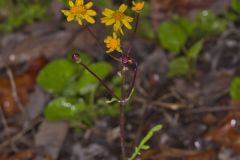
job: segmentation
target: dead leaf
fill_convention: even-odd
[[[219,127],[213,129],[209,131],[206,135],[206,139],[209,140],[213,141],[225,147],[231,148],[232,149],[236,152],[240,153],[240,132],[239,128],[240,118],[240,113],[236,112],[235,113],[231,113],[226,116],[220,123]]]
[[[149,150],[145,152],[140,156],[139,160],[170,160],[174,159],[181,160],[214,160],[216,159],[216,155],[214,151],[213,150],[203,151],[197,151],[183,150],[172,148],[168,148],[164,149],[154,150]]]
[[[31,61],[29,64],[28,70],[26,72],[19,75],[17,75],[14,77],[15,79],[17,90],[18,95],[20,100],[23,104],[27,102],[28,100],[28,94],[34,87],[36,83],[36,77],[39,70],[45,65],[47,61],[45,58],[41,57]],[[20,110],[16,104],[16,100],[14,98],[12,94],[12,89],[10,81],[8,77],[7,76],[3,76],[1,77],[0,78],[0,104],[3,108],[4,112],[7,116],[11,116],[20,111]]]

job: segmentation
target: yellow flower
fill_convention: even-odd
[[[124,4],[122,4],[119,8],[118,10],[114,11],[110,9],[106,8],[102,13],[105,17],[101,19],[101,22],[108,26],[111,25],[113,25],[114,32],[116,32],[120,31],[121,34],[123,34],[122,26],[124,25],[126,28],[131,29],[132,29],[132,27],[129,23],[133,21],[133,18],[125,15],[124,13],[127,9],[128,6]]]
[[[120,41],[120,39],[118,38],[116,33],[114,31],[113,36],[107,36],[105,40],[104,41],[106,45],[106,47],[110,50],[105,51],[108,53],[115,51],[115,50],[119,52],[122,52]]]
[[[144,6],[144,2],[137,2],[133,1],[132,3],[133,5],[132,10],[139,13],[140,12],[143,10]]]
[[[82,20],[86,20],[88,22],[92,24],[95,23],[95,20],[91,17],[96,16],[96,12],[94,10],[90,9],[93,5],[93,3],[91,2],[86,3],[88,4],[84,4],[84,0],[76,0],[75,3],[71,0],[69,0],[69,4],[70,8],[69,10],[62,10],[62,11],[67,18],[67,20],[68,22],[74,20],[78,21],[79,24],[82,25]]]

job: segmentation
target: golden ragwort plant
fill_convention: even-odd
[[[81,60],[81,56],[76,53],[72,55],[73,60],[77,63],[81,65],[93,75],[106,89],[113,98],[112,98],[111,102],[115,101],[120,104],[120,139],[122,156],[122,160],[126,160],[125,139],[125,107],[130,98],[133,91],[137,72],[137,63],[131,55],[133,43],[132,43],[137,31],[140,12],[144,9],[144,2],[142,1],[135,2],[134,0],[132,3],[132,8],[131,8],[134,12],[134,18],[125,14],[129,6],[125,4],[121,4],[117,10],[113,10],[106,7],[102,12],[103,17],[101,18],[101,22],[108,27],[112,27],[112,34],[107,36],[104,40],[105,46],[102,45],[102,43],[91,29],[89,25],[95,24],[96,22],[95,17],[97,16],[97,12],[93,8],[93,2],[87,2],[86,4],[84,0],[74,0],[76,1],[69,0],[69,10],[61,10],[66,17],[68,22],[73,21],[77,21],[79,25],[83,26],[94,37],[98,44],[101,49],[109,56],[118,62],[121,66],[120,74],[122,78],[121,93],[121,97],[117,96],[109,86],[97,75],[86,65]],[[128,35],[131,35],[130,43],[128,46],[127,50],[123,49],[122,42],[123,37],[125,29],[132,30],[133,28],[133,32]],[[126,71],[128,71],[132,69],[133,77],[130,85],[126,85]],[[134,27],[131,25],[134,21],[135,23]],[[126,86],[130,86],[127,90]],[[120,54],[113,54],[115,52]]]

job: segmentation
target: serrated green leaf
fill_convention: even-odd
[[[187,36],[183,29],[178,25],[175,22],[171,21],[167,21],[162,23],[161,24],[158,29],[158,35],[160,42],[161,46],[165,48],[176,54],[178,54],[181,50],[183,47],[187,39]]]
[[[172,78],[170,77],[179,76],[186,75],[188,72],[190,68],[189,63],[186,57],[179,57],[174,59],[170,62],[169,69],[167,76],[167,77]]]
[[[79,114],[82,113],[87,110],[88,107],[87,106],[83,100],[84,99],[68,98],[64,97],[60,97],[55,99],[48,103],[44,112],[45,118],[48,120],[73,120],[77,118],[78,116],[82,116]]]
[[[203,42],[205,41],[201,40],[197,42],[190,47],[186,53],[188,59],[192,60],[196,60],[198,57],[201,50],[202,50],[203,44]]]
[[[240,77],[237,77],[233,79],[232,84],[231,82],[230,93],[231,99],[236,100],[240,100]]]
[[[45,90],[53,94],[61,94],[73,75],[75,74],[76,70],[76,69],[72,62],[69,61],[64,59],[59,59],[53,61],[44,67],[40,72],[37,78],[37,83]]]

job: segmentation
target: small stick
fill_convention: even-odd
[[[26,121],[27,119],[29,123],[30,121],[30,117],[28,115],[26,110],[25,110],[23,105],[20,100],[17,92],[17,88],[16,84],[12,71],[9,67],[6,67],[6,71],[9,78],[12,90],[12,95],[14,99],[16,104],[17,104],[18,107],[24,115],[26,119]]]
[[[5,130],[7,134],[8,142],[11,146],[11,147],[14,152],[18,150],[16,146],[12,140],[9,134],[10,133],[9,130],[9,126],[8,126],[6,118],[4,113],[3,110],[2,106],[0,104],[0,113],[1,119],[4,129]]]

